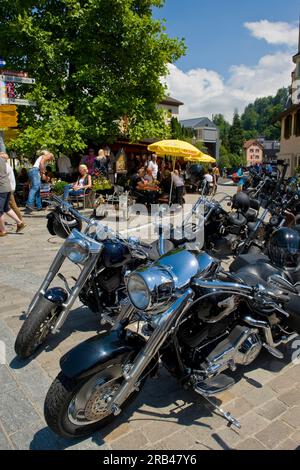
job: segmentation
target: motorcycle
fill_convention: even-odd
[[[46,340],[50,333],[55,334],[61,329],[69,314],[77,298],[93,312],[99,313],[103,324],[112,323],[112,317],[118,314],[122,302],[126,297],[124,279],[124,273],[135,269],[140,265],[156,259],[164,252],[174,248],[173,244],[164,238],[161,232],[158,240],[151,244],[143,243],[134,237],[124,238],[99,222],[84,216],[74,209],[71,204],[54,196],[55,210],[48,215],[48,229],[52,235],[59,235],[65,239],[50,267],[46,276],[31,302],[26,313],[26,318],[16,338],[15,347],[16,354],[20,357],[26,358],[32,355]],[[66,277],[60,272],[66,259],[80,268],[80,273],[71,287]],[[64,282],[64,288],[50,286],[57,277]],[[82,231],[83,222],[87,227]]]
[[[245,255],[235,261],[230,272],[223,271],[220,262],[203,252],[197,254],[183,249],[176,249],[149,266],[140,268],[126,278],[128,299],[112,330],[94,337],[74,348],[60,360],[61,371],[50,387],[45,400],[44,411],[47,424],[59,436],[70,438],[88,435],[112,422],[138,394],[149,376],[155,375],[160,363],[179,380],[184,388],[192,390],[210,402],[230,424],[239,428],[241,424],[234,416],[220,408],[213,397],[235,385],[235,380],[225,373],[253,363],[263,349],[278,358],[283,356],[277,347],[300,333],[300,296],[288,273],[271,265],[268,259],[253,260],[253,256]],[[138,317],[142,329],[133,328]]]

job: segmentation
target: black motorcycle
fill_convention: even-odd
[[[165,239],[159,226],[159,239],[151,244],[143,243],[135,237],[125,238],[106,227],[99,222],[84,216],[74,209],[72,205],[54,196],[55,210],[48,215],[48,229],[51,234],[65,239],[50,267],[45,279],[32,300],[28,308],[25,320],[18,334],[15,344],[15,351],[19,357],[26,358],[32,355],[46,340],[50,333],[55,334],[60,330],[69,314],[77,298],[93,312],[99,313],[102,323],[113,323],[113,319],[118,313],[126,296],[125,291],[124,274],[135,269],[142,264],[158,259],[160,255],[175,247],[173,243]],[[80,274],[76,279],[72,278],[72,287],[60,270],[67,259],[79,268]],[[51,285],[57,277],[64,283],[64,288]],[[87,225],[83,231],[83,224]]]
[[[213,404],[230,424],[240,428],[240,423],[229,413],[218,407],[213,397],[233,386],[236,381],[225,371],[235,371],[237,367],[250,365],[264,349],[277,358],[283,357],[278,345],[290,341],[300,333],[300,303],[299,270],[300,236],[288,234],[279,233],[272,246],[270,254],[275,262],[286,261],[288,267],[279,267],[265,257],[255,259],[247,254],[235,260],[229,273],[222,271],[220,263],[204,252],[197,254],[181,249],[174,250],[148,267],[140,268],[127,277],[127,288],[130,303],[124,308],[111,332],[94,337],[74,348],[61,359],[61,372],[52,384],[46,397],[44,410],[47,424],[58,435],[69,438],[87,435],[111,422],[140,391],[148,377],[156,373],[159,363],[168,369],[179,381],[183,387],[190,388]],[[143,326],[141,330],[128,327],[138,317]],[[291,260],[295,261],[295,250],[298,265],[291,267]]]
[[[65,240],[52,263],[44,280],[31,302],[26,313],[26,318],[16,338],[15,347],[16,354],[20,357],[25,358],[30,357],[46,340],[49,335],[59,332],[67,318],[77,298],[93,312],[99,314],[102,325],[112,326],[126,296],[124,278],[125,274],[134,270],[139,266],[158,259],[161,255],[179,246],[184,246],[188,243],[197,244],[197,233],[201,231],[196,225],[200,223],[194,210],[179,230],[174,229],[173,225],[164,226],[162,222],[164,211],[158,212],[158,216],[155,220],[156,232],[159,238],[152,243],[144,243],[135,237],[125,238],[92,218],[87,218],[74,209],[70,203],[63,201],[57,197],[53,197],[55,208],[47,217],[48,221],[47,225],[49,233]],[[79,268],[80,272],[79,276],[71,279],[72,287],[60,270],[67,259]],[[63,282],[64,288],[51,285],[57,277]]]

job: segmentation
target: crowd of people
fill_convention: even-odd
[[[74,168],[69,157],[61,153],[56,161],[52,152],[44,149],[36,159],[30,169],[22,168],[17,175],[18,193],[21,197],[26,203],[25,213],[29,214],[33,211],[41,211],[43,208],[41,194],[41,189],[45,190],[45,186],[49,186],[57,178],[67,183],[64,188],[63,196],[66,201],[70,197],[79,196],[92,189],[93,179],[101,175],[109,179],[112,184],[119,184],[119,180],[125,176],[116,174],[116,157],[108,150],[101,149],[96,153],[93,148],[89,148],[87,152],[79,161],[79,166]],[[183,158],[169,161],[165,158],[159,158],[156,154],[144,155],[131,155],[127,162],[127,185],[138,202],[148,205],[156,203],[162,199],[162,195],[171,195],[172,202],[180,206],[184,205],[184,199],[186,183],[186,173],[188,165]],[[17,231],[22,230],[25,226],[22,219],[22,215],[17,205],[13,194],[16,189],[16,174],[9,164],[7,154],[2,153],[0,158],[2,167],[1,198],[0,212],[1,216],[0,231],[1,236],[5,235],[4,213],[13,218],[17,224]],[[215,165],[204,172],[204,179],[207,183],[207,192],[214,194],[217,190],[218,179],[220,175],[220,169]],[[4,161],[7,175],[4,175]],[[6,178],[10,178],[10,182],[5,182]]]

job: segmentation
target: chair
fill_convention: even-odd
[[[87,207],[92,208],[94,207],[94,203],[95,195],[94,191],[88,188],[89,189],[84,189],[84,193],[80,195],[70,196],[69,197],[69,201],[74,202],[77,204],[77,208],[79,209],[79,204],[82,203],[83,209],[84,211]]]

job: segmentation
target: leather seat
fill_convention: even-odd
[[[241,227],[245,225],[246,225],[247,221],[246,217],[245,217],[240,213],[236,213],[232,214],[229,214],[228,219],[229,223],[236,226]]]
[[[249,208],[247,212],[244,214],[248,221],[249,222],[255,222],[255,221],[257,217],[257,211],[254,209],[253,208]]]

